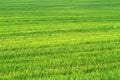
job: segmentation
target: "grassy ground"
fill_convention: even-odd
[[[120,0],[0,0],[0,80],[120,80]]]

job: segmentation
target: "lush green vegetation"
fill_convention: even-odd
[[[0,0],[0,80],[120,80],[120,0]]]

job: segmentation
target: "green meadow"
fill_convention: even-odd
[[[120,0],[0,0],[0,80],[120,80]]]

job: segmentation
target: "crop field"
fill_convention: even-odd
[[[120,80],[120,0],[0,0],[0,80]]]

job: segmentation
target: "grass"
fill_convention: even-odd
[[[19,0],[0,0],[0,80],[119,80],[120,78],[120,21],[120,0]]]

